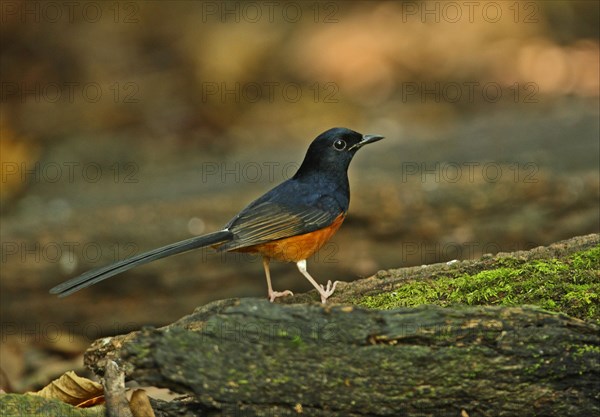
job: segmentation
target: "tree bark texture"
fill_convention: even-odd
[[[125,371],[126,377],[144,385],[169,388],[186,396],[170,403],[154,402],[158,415],[241,416],[534,416],[598,415],[599,410],[599,338],[597,325],[532,307],[483,307],[445,308],[426,306],[386,311],[370,310],[348,306],[325,306],[313,304],[283,305],[255,299],[229,299],[208,304],[169,326],[158,329],[145,329],[122,336],[96,341],[86,354],[86,364],[99,374],[103,374],[102,359],[115,359]]]

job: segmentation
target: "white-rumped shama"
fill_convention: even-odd
[[[178,242],[146,252],[101,268],[92,270],[52,288],[50,293],[66,296],[139,265],[194,249],[211,246],[218,251],[233,251],[257,253],[262,254],[270,302],[284,295],[292,295],[291,291],[276,292],[272,289],[269,266],[270,260],[295,262],[299,270],[319,292],[323,304],[334,291],[337,283],[329,281],[326,286],[318,284],[307,271],[306,260],[333,236],[342,223],[348,210],[350,197],[347,170],[353,157],[362,146],[383,139],[380,135],[364,135],[345,128],[333,128],[321,134],[311,143],[300,167],[293,177],[280,184],[247,206],[220,231]]]

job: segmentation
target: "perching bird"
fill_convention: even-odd
[[[374,135],[364,135],[345,128],[333,128],[321,134],[311,143],[300,167],[293,177],[285,181],[251,203],[238,214],[220,231],[178,242],[146,252],[101,268],[92,270],[52,288],[50,293],[66,296],[139,265],[194,249],[211,246],[218,251],[232,251],[258,253],[262,255],[270,301],[273,302],[276,298],[293,294],[288,290],[280,292],[272,290],[269,266],[270,260],[295,262],[299,270],[319,292],[323,304],[334,291],[337,283],[328,281],[326,286],[318,284],[307,271],[306,260],[317,251],[331,238],[341,225],[347,213],[350,197],[347,170],[353,157],[362,146],[381,140],[384,136]]]

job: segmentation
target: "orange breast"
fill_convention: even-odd
[[[259,253],[271,259],[288,262],[297,262],[308,258],[321,248],[335,233],[344,221],[344,212],[336,218],[332,224],[322,229],[312,232],[295,236],[289,238],[285,238],[261,244],[238,249],[233,251]]]

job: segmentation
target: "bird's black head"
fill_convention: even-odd
[[[367,144],[383,139],[383,136],[377,135],[364,135],[346,128],[333,128],[324,132],[315,138],[309,147],[303,162],[295,176],[295,178],[310,174],[321,174],[329,172],[336,174],[346,173],[351,160],[356,153],[358,149]]]

